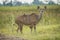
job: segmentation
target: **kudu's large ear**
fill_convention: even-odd
[[[38,11],[40,8],[40,6],[37,6]]]
[[[47,6],[44,6],[45,11],[47,8]]]

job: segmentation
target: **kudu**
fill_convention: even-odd
[[[18,26],[17,31],[17,33],[19,29],[22,34],[23,25],[29,25],[29,26],[31,30],[32,33],[32,28],[34,28],[35,33],[36,31],[36,24],[41,20],[43,12],[45,11],[45,7],[44,9],[38,9],[39,11],[39,15],[38,15],[35,13],[33,13],[29,15],[25,15],[25,14],[21,16],[18,16],[15,21],[15,22]]]

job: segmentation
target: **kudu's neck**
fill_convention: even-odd
[[[42,18],[42,14],[43,15],[45,10],[44,9],[40,9],[42,10],[39,10],[39,20]]]

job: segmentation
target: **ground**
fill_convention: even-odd
[[[14,36],[10,36],[2,34],[0,34],[0,40],[28,40],[23,38],[22,38]]]

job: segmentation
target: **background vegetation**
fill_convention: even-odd
[[[33,0],[31,3],[25,2],[23,4],[21,1],[18,1],[18,0],[3,0],[0,2],[0,6],[21,6],[21,5],[24,5],[24,6],[27,5],[27,6],[30,6],[30,5],[60,5],[60,0],[56,0],[56,4],[55,1],[52,0],[44,0],[44,2],[42,0]],[[44,3],[45,2],[45,3]]]
[[[8,35],[12,36],[10,35],[16,36],[27,39],[28,40],[60,40],[60,6],[58,5],[47,5],[47,8],[43,15],[42,19],[40,21],[37,25],[36,28],[37,26],[37,30],[36,31],[38,32],[34,33],[34,30],[31,34],[29,27],[29,26],[24,25],[23,32],[23,33],[22,35],[19,31],[17,34],[16,30],[18,26],[19,25],[15,24],[15,19],[18,15],[29,14],[33,13],[33,12],[37,14],[39,14],[38,10],[35,8],[38,6],[15,6],[17,7],[13,6],[15,7],[6,6],[8,7],[4,6],[6,7],[1,6],[0,9],[0,33],[7,35]],[[42,5],[39,7],[44,8],[44,6]],[[14,24],[16,25],[13,25]]]

